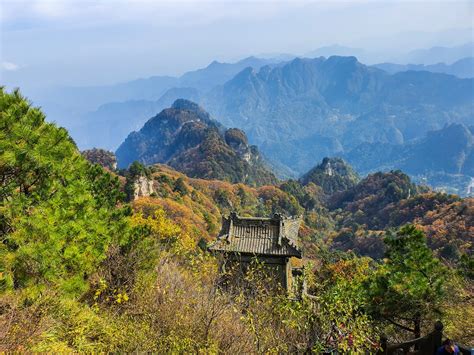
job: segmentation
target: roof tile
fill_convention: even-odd
[[[301,257],[301,251],[298,245],[298,232],[301,221],[301,218],[285,218],[277,214],[272,218],[258,218],[252,217],[248,218],[240,217],[233,213],[228,218],[224,218],[222,228],[217,239],[209,248],[211,250],[229,252],[264,255],[285,256],[292,256]]]

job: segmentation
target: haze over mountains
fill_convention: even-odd
[[[295,58],[295,55],[274,53],[261,58],[249,57],[233,63],[221,63],[214,61],[206,67],[185,73],[181,77],[163,76],[154,76],[112,85],[44,88],[26,92],[29,98],[45,110],[49,118],[68,128],[72,128],[79,132],[72,132],[78,144],[85,148],[95,144],[78,129],[90,121],[113,119],[115,112],[107,112],[108,108],[115,107],[120,103],[120,110],[129,110],[128,101],[130,101],[132,120],[141,122],[131,128],[136,128],[145,122],[148,115],[140,117],[139,112],[132,110],[137,101],[142,101],[143,106],[148,106],[154,111],[153,103],[161,99],[167,99],[163,96],[170,88],[188,88],[188,92],[183,93],[183,98],[197,99],[196,95],[205,93],[216,86],[223,84],[248,66],[257,70],[266,65],[276,65],[288,62]],[[313,58],[322,56],[329,57],[333,55],[346,56],[356,56],[361,63],[384,63],[379,65],[390,73],[407,70],[425,70],[446,73],[468,78],[473,70],[469,68],[469,61],[465,60],[462,68],[453,68],[452,62],[474,56],[473,42],[460,46],[452,47],[437,47],[425,50],[418,50],[416,55],[409,53],[392,58],[395,61],[386,61],[390,57],[377,55],[365,50],[337,45],[322,47],[314,51],[307,53],[303,56]],[[443,58],[453,59],[447,62],[446,69],[442,64],[432,67],[422,67],[416,65],[428,62],[427,57],[435,63],[443,62]],[[174,94],[173,99],[167,101],[167,105],[160,105],[161,110],[166,107],[178,96]],[[119,142],[115,142],[115,146],[108,146],[108,142],[104,142],[107,149],[117,148]],[[409,61],[411,57],[418,58],[418,61]],[[199,92],[189,93],[192,88]],[[408,65],[402,68],[397,64]],[[426,58],[421,54],[426,53]]]
[[[299,174],[311,168],[314,159],[347,151],[365,142],[375,142],[399,144],[422,136],[430,130],[439,128],[452,121],[471,124],[473,106],[472,79],[459,79],[451,76],[426,72],[406,72],[390,75],[380,70],[366,66],[358,62],[355,57],[331,57],[311,59],[296,59],[283,66],[275,68],[264,67],[259,72],[248,68],[221,87],[217,88],[201,101],[206,108],[228,126],[236,126],[246,131],[251,141],[260,146],[263,152],[272,160],[279,161]]]
[[[462,58],[470,57],[474,57],[474,42],[471,41],[467,43],[453,47],[437,46],[425,49],[419,49],[411,51],[399,62],[410,63],[418,63],[428,65],[432,64],[443,63],[450,64]]]
[[[454,46],[437,46],[429,48],[418,49],[405,52],[392,53],[383,51],[367,50],[362,48],[350,47],[338,45],[334,45],[322,47],[304,54],[304,57],[314,58],[322,56],[327,57],[335,55],[342,56],[355,56],[360,61],[366,64],[374,64],[382,62],[387,62],[401,64],[405,65],[410,64],[417,64],[430,65],[442,63],[449,65],[461,59],[474,56],[474,42],[468,42],[463,44]]]
[[[461,124],[453,123],[439,130],[428,132],[425,137],[404,144],[376,143],[364,143],[342,156],[349,161],[360,174],[366,174],[378,171],[386,171],[394,169],[400,169],[409,174],[416,182],[442,188],[447,191],[464,195],[472,195],[474,178],[474,127]]]
[[[278,60],[270,58],[266,59],[249,57],[235,63],[221,63],[214,61],[204,68],[188,72],[180,77],[158,76],[112,85],[89,87],[66,87],[46,89],[32,96],[33,101],[40,104],[47,113],[50,120],[57,122],[70,130],[80,148],[98,146],[115,150],[130,131],[139,129],[147,119],[169,106],[178,98],[192,99],[199,102],[200,95],[211,88],[222,84],[246,67],[252,67],[258,69],[265,65],[277,64]]]
[[[404,71],[425,71],[448,74],[456,76],[460,78],[470,78],[474,77],[474,57],[467,57],[458,60],[451,64],[440,63],[427,65],[421,64],[403,64],[383,63],[374,65],[374,66],[387,72],[391,74]]]
[[[308,54],[315,56],[332,53],[345,55],[313,58],[293,58],[289,55],[269,56],[265,58],[249,57],[235,63],[212,62],[207,67],[186,73],[179,78],[162,76],[142,79],[116,85],[82,88],[64,88],[59,91],[47,91],[35,101],[40,102],[50,118],[69,128],[79,148],[100,147],[114,151],[131,132],[140,130],[145,122],[180,98],[199,103],[216,120],[228,127],[238,127],[248,135],[251,144],[256,144],[275,168],[278,175],[296,177],[304,173],[326,156],[342,156],[349,160],[361,174],[381,168],[405,168],[399,159],[387,160],[382,164],[366,150],[386,145],[403,152],[432,131],[453,123],[474,126],[474,109],[473,58],[460,57],[472,50],[472,43],[464,45],[450,48],[436,48],[415,52],[421,63],[424,54],[433,58],[460,59],[450,64],[442,63],[433,65],[384,63],[369,66],[346,54],[355,53],[363,57],[365,52],[341,46],[325,47]],[[440,160],[438,165],[434,164],[429,172],[412,172],[423,177],[428,173],[457,174],[455,185],[463,191],[471,176],[463,171],[445,171]],[[366,151],[369,158],[356,155]],[[451,176],[446,185],[453,185]]]
[[[0,3],[0,238],[0,352],[47,352],[56,353],[109,352],[257,354],[381,353],[386,349],[432,353],[441,329],[466,354],[473,348],[474,288],[474,51],[473,0],[438,1],[218,0],[155,1],[145,0],[13,0]],[[283,249],[288,238],[296,251]]]

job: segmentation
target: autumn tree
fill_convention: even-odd
[[[89,161],[94,164],[98,164],[111,171],[116,170],[117,164],[117,160],[115,156],[112,152],[102,149],[96,148],[85,150],[80,153]]]

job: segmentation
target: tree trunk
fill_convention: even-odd
[[[416,312],[414,319],[414,334],[415,338],[417,338],[421,337],[421,316],[420,312]]]
[[[421,314],[418,312],[415,313],[414,322],[414,337],[416,338],[420,338],[421,336]],[[415,344],[415,350],[419,350],[419,345],[417,344]]]

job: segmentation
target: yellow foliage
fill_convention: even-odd
[[[169,239],[174,238],[181,234],[181,228],[166,217],[165,210],[158,208],[154,210],[152,215],[146,217],[141,213],[137,213],[132,216],[131,220],[132,226],[146,226],[150,228],[153,234],[161,240],[165,241]]]
[[[196,241],[188,233],[184,233],[181,227],[168,218],[167,218],[166,213],[163,208],[158,208],[153,211],[153,214],[146,217],[140,212],[134,214],[131,219],[132,226],[149,228],[152,236],[156,238],[162,243],[171,247],[177,252],[190,252],[195,250],[196,246]]]

